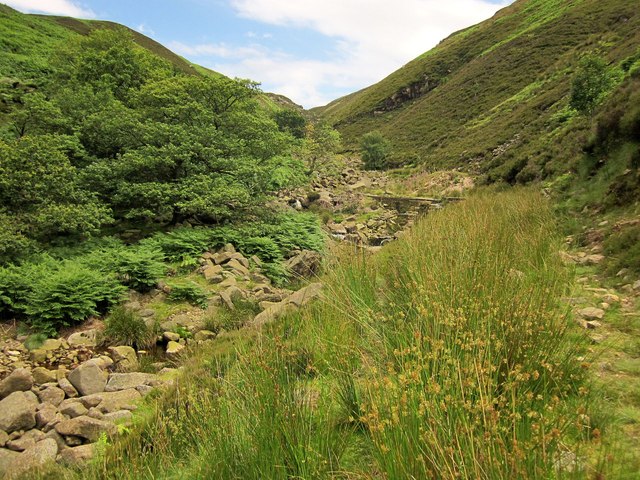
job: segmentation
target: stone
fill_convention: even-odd
[[[235,306],[231,298],[227,292],[226,291],[222,291],[218,293],[219,296],[222,300],[224,305],[230,310],[234,310]]]
[[[8,478],[17,478],[29,471],[43,466],[48,463],[55,461],[58,450],[58,446],[55,440],[50,438],[46,438],[28,449],[18,456],[9,464],[7,469],[9,474]]]
[[[63,390],[59,388],[54,386],[50,386],[38,392],[37,395],[41,403],[48,403],[52,405],[57,406],[65,399],[65,394]]]
[[[150,385],[158,382],[157,375],[148,373],[135,372],[133,373],[117,373],[111,374],[105,389],[106,392],[111,392],[124,390],[136,387],[142,385]]]
[[[77,397],[78,393],[74,386],[71,383],[66,377],[61,377],[63,378],[59,378],[58,382],[59,388],[61,388],[65,393],[67,397],[72,398]]]
[[[632,290],[635,292],[639,292],[640,290],[640,280],[636,280],[632,285]]]
[[[91,444],[87,444],[74,447],[70,448],[66,448],[60,452],[60,461],[68,465],[77,465],[92,459],[95,454],[95,445]]]
[[[43,343],[39,348],[46,351],[53,351],[58,349],[62,347],[62,341],[59,339],[48,339],[43,342]]]
[[[35,363],[42,363],[46,361],[47,357],[47,351],[42,349],[33,349],[35,350],[31,350],[29,356],[30,356],[30,360]]]
[[[33,379],[35,383],[41,385],[43,384],[57,381],[57,377],[55,372],[43,367],[37,367],[32,370]]]
[[[9,441],[9,436],[5,431],[1,430],[0,431],[0,448],[1,448],[5,446],[7,441]]]
[[[130,389],[114,392],[105,392],[85,397],[80,398],[86,408],[97,407],[103,412],[107,413],[119,410],[126,409],[130,410],[135,409],[136,402],[141,399],[141,394],[135,389]]]
[[[290,259],[285,263],[285,267],[295,276],[301,278],[307,278],[315,276],[318,274],[321,266],[322,258],[318,252],[308,250],[304,250]]]
[[[45,434],[39,430],[33,429],[26,432],[20,437],[17,439],[7,442],[6,446],[11,450],[22,452],[34,446],[39,441],[45,438]]]
[[[180,335],[177,333],[168,331],[163,333],[163,339],[168,342],[169,341],[176,341],[176,342],[180,340]]]
[[[59,411],[64,415],[66,415],[71,418],[82,416],[87,414],[88,410],[84,404],[80,400],[76,399],[68,399],[63,402],[59,407]]]
[[[118,370],[122,372],[129,372],[137,370],[139,364],[135,350],[129,346],[119,346],[115,347],[110,347],[109,350]]]
[[[57,433],[54,429],[50,429],[45,435],[45,438],[49,438],[54,440],[58,446],[58,451],[60,452],[67,448],[66,443],[63,437]]]
[[[126,422],[132,420],[132,415],[131,411],[127,410],[120,410],[114,412],[108,413],[103,416],[104,420],[115,423],[122,422]]]
[[[185,347],[177,342],[173,341],[169,341],[167,345],[166,350],[166,354],[169,355],[176,355],[180,353]]]
[[[137,386],[136,389],[142,396],[145,396],[155,389],[153,387],[146,385],[139,385],[141,386]]]
[[[596,320],[592,320],[592,321],[585,321],[587,329],[593,329],[600,328],[602,325],[602,323]]]
[[[36,414],[36,426],[42,429],[42,428],[56,420],[56,416],[58,412],[58,408],[51,404],[46,403],[39,406],[38,410]]]
[[[238,262],[243,266],[248,269],[250,268],[250,263],[248,259],[244,257],[241,253],[236,253],[232,255],[232,259],[237,261]]]
[[[620,302],[620,297],[617,295],[608,293],[602,296],[602,301],[611,305],[611,304],[615,304]]]
[[[233,302],[244,299],[246,295],[245,292],[236,286],[229,286],[225,291],[225,292]]]
[[[590,254],[592,255],[588,255],[580,260],[580,263],[586,265],[597,265],[603,262],[605,258],[605,256],[601,254]]]
[[[194,335],[194,340],[197,341],[205,341],[212,340],[216,338],[216,333],[213,332],[208,330],[203,330],[196,332]]]
[[[222,249],[222,252],[233,254],[236,253],[236,250],[233,244],[229,243],[226,243]]]
[[[321,291],[323,287],[323,283],[312,283],[307,286],[295,292],[282,301],[289,304],[294,304],[299,307],[303,306],[312,300],[317,298],[321,295]]]
[[[226,267],[231,269],[241,274],[242,275],[247,275],[251,274],[247,267],[244,266],[241,262],[234,258],[229,261],[226,265]]]
[[[75,389],[83,396],[103,392],[107,381],[107,373],[105,372],[95,363],[88,361],[74,369],[69,375],[68,379]]]
[[[203,274],[206,280],[209,281],[214,277],[218,276],[222,273],[223,269],[220,265],[210,265],[212,266],[208,266],[203,270]]]
[[[9,434],[18,430],[27,430],[33,428],[36,424],[36,407],[37,403],[32,400],[28,393],[18,391],[12,393],[0,401],[0,412],[3,412],[0,416],[0,429]]]
[[[140,317],[145,318],[149,318],[155,316],[155,310],[151,309],[144,309],[139,312]]]
[[[87,416],[101,420],[104,419],[104,413],[96,407],[91,407],[86,414]]]
[[[33,387],[34,379],[30,371],[24,368],[18,368],[0,382],[0,400],[14,392],[21,391],[28,391]]]
[[[261,268],[263,265],[263,263],[258,256],[254,255],[250,257],[251,262],[253,262],[256,267]]]
[[[110,434],[115,433],[115,426],[111,423],[86,416],[80,416],[75,418],[63,421],[57,424],[55,427],[56,432],[63,436],[74,436],[83,438],[91,442],[96,442],[103,432]]]
[[[21,455],[19,452],[12,451],[4,448],[0,448],[0,478],[8,478],[9,469],[10,465]]]
[[[591,307],[580,309],[578,313],[584,320],[599,320],[604,319],[605,311],[599,308]]]
[[[213,258],[213,262],[217,265],[221,265],[224,264],[233,258],[232,253],[225,252],[222,252],[215,254]]]
[[[96,328],[84,331],[78,332],[72,334],[68,337],[67,341],[70,347],[79,347],[83,346],[90,347],[94,347],[98,345],[99,332]]]

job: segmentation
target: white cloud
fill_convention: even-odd
[[[77,2],[72,0],[3,0],[4,3],[13,8],[26,13],[41,13],[66,16],[81,18],[95,18],[95,13],[91,10],[81,5]]]
[[[283,27],[307,28],[328,37],[332,53],[329,60],[298,58],[254,44],[248,47],[214,44],[189,46],[181,45],[183,54],[203,57],[209,67],[231,76],[248,77],[262,82],[265,89],[286,95],[307,107],[325,104],[340,95],[359,89],[376,82],[435,45],[454,31],[473,25],[489,17],[512,0],[502,0],[499,4],[484,0],[370,0],[296,0],[228,0],[241,17]]]
[[[148,35],[155,35],[155,31],[148,26],[144,23],[140,23],[136,28],[137,31],[143,34]]]

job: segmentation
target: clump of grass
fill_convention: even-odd
[[[34,350],[39,348],[48,338],[46,334],[40,333],[35,333],[28,336],[24,343],[25,347],[29,350]]]
[[[204,309],[206,309],[208,305],[208,296],[204,290],[194,282],[185,282],[181,283],[170,284],[171,290],[167,297],[168,300],[173,301],[186,301],[194,305],[199,306]]]
[[[205,328],[215,333],[217,333],[223,330],[227,331],[236,330],[240,328],[255,317],[260,311],[258,305],[253,302],[246,300],[236,300],[234,303],[234,310],[224,307],[217,310],[213,313],[205,318]]]
[[[147,326],[143,318],[134,311],[123,306],[119,306],[113,310],[105,320],[105,324],[104,337],[107,342],[116,345],[124,345],[133,346],[136,348],[147,348],[152,344],[155,338],[155,332]]]

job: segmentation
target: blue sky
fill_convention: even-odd
[[[115,21],[144,33],[192,61],[230,76],[248,78],[261,82],[264,90],[282,94],[307,108],[325,104],[334,99],[372,84],[435,45],[452,32],[486,19],[514,0],[207,0],[0,0],[21,11],[56,14]]]

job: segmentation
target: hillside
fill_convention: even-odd
[[[431,169],[457,167],[488,174],[489,180],[528,181],[564,171],[580,152],[589,122],[572,116],[567,109],[572,77],[581,56],[589,52],[604,57],[611,68],[617,68],[625,60],[637,58],[640,53],[640,15],[634,2],[626,0],[519,0],[486,21],[456,33],[375,85],[339,99],[313,112],[330,121],[342,134],[348,147],[356,147],[362,134],[379,129],[393,144],[391,159],[395,164],[419,164]]]

